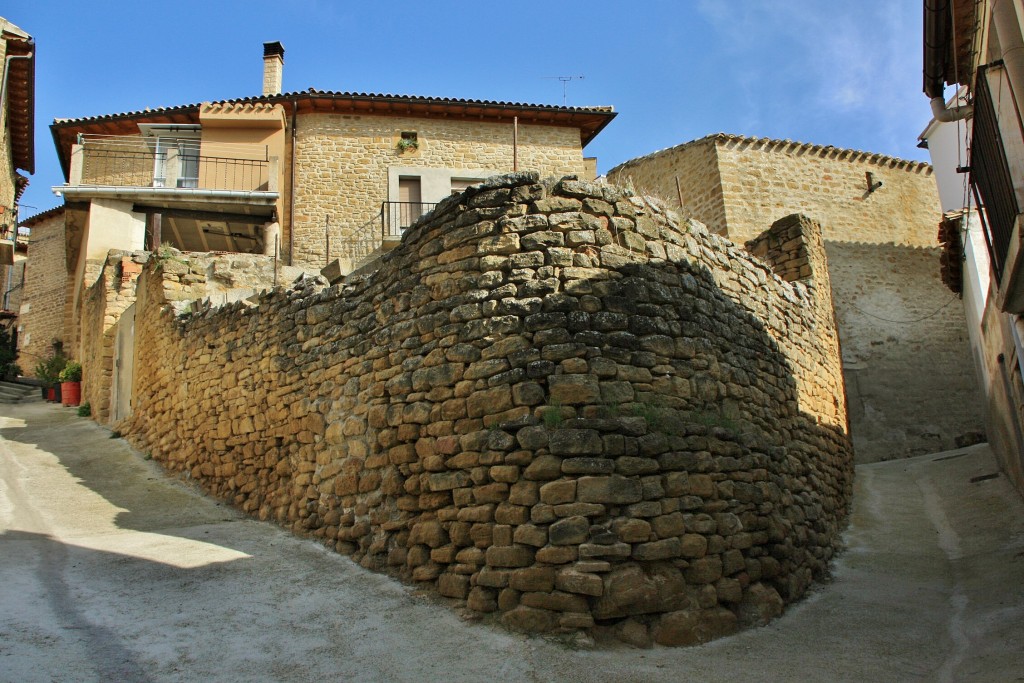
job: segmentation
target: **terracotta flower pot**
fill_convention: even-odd
[[[76,381],[72,382],[61,382],[61,402],[63,406],[79,406],[81,399],[81,382]]]

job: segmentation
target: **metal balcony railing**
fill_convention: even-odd
[[[404,231],[413,224],[422,216],[436,207],[437,203],[413,202],[400,202],[384,201],[382,205],[381,215],[382,227],[382,235],[384,240],[393,240],[400,239]]]
[[[159,150],[136,137],[83,139],[81,143],[81,173],[79,184],[121,187],[165,187],[169,188],[255,191],[266,191],[270,189],[271,166],[264,147],[253,146],[245,156],[263,158],[239,158],[200,155],[198,142],[177,149]]]
[[[993,267],[998,278],[1002,278],[1015,221],[1020,211],[1007,154],[1007,141],[1003,135],[1013,134],[1018,136],[1017,144],[1024,138],[1021,131],[1019,110],[1013,92],[1008,99],[994,98],[989,79],[990,67],[979,67],[976,79],[974,98],[974,116],[970,163],[972,188],[977,204],[985,210],[980,213]],[[1001,128],[999,112],[1004,111],[1011,107],[1015,119]]]

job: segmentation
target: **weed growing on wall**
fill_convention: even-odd
[[[564,418],[562,414],[562,406],[557,402],[553,402],[552,405],[542,409],[541,416],[544,426],[550,429],[556,429],[561,427],[564,422]]]

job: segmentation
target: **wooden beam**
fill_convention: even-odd
[[[257,224],[269,222],[271,216],[248,214],[206,211],[183,209],[168,209],[140,204],[134,204],[133,212],[144,213],[156,211],[168,218],[182,218],[203,221],[235,222]]]
[[[173,220],[168,220],[168,224],[170,225],[175,238],[176,242],[181,250],[187,250],[187,246],[184,241],[181,234]]]

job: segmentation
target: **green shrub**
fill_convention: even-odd
[[[74,360],[66,361],[64,368],[59,372],[58,379],[62,382],[80,382],[82,378],[82,368],[81,364]]]
[[[46,358],[38,362],[35,368],[35,377],[48,386],[52,386],[58,382],[60,374],[67,363],[67,358],[60,349],[56,349]]]
[[[78,416],[85,417],[91,416],[91,404],[87,401],[81,404],[78,408],[77,412]]]

